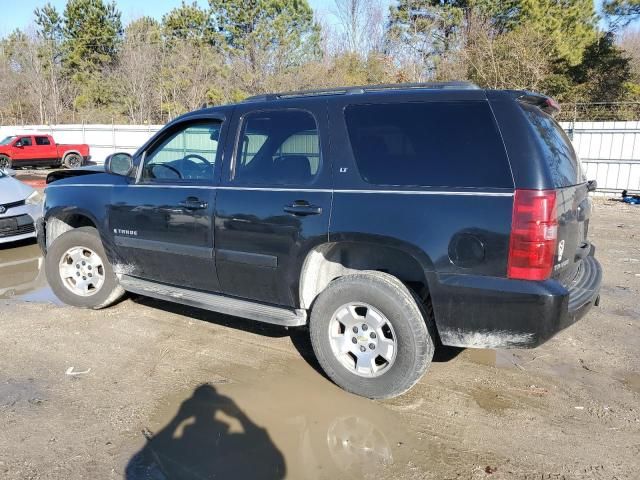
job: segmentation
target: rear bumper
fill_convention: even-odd
[[[532,348],[541,344],[563,329],[578,321],[594,306],[598,304],[602,273],[601,265],[592,255],[583,259],[581,269],[574,281],[567,288],[555,280],[539,282],[512,280],[503,278],[457,275],[443,278],[432,296],[438,330],[443,345],[472,348]]]

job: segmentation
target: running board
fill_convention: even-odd
[[[121,286],[126,290],[133,293],[204,309],[215,312],[288,327],[302,326],[307,323],[307,311],[300,309],[290,309],[263,304],[222,295],[184,289],[141,279],[127,275],[118,275]]]

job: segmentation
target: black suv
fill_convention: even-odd
[[[545,96],[523,91],[491,91],[460,83],[358,87],[260,96],[236,104],[198,110],[172,121],[133,155],[118,152],[107,159],[105,171],[81,170],[52,173],[47,180],[45,215],[38,229],[50,284],[59,299],[77,307],[102,308],[114,303],[127,291],[287,327],[309,326],[313,348],[326,374],[344,389],[373,399],[403,394],[425,373],[437,344],[461,347],[535,347],[584,315],[599,299],[601,269],[587,236],[591,204],[588,193],[595,185],[585,181],[571,143],[552,115],[558,106]]]

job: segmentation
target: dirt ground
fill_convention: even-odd
[[[318,371],[305,330],[288,330],[138,297],[103,311],[84,311],[60,305],[45,286],[37,246],[28,243],[0,249],[0,479],[160,479],[179,478],[354,479],[358,478],[433,479],[640,479],[640,208],[603,200],[596,205],[590,236],[605,270],[601,307],[535,350],[441,350],[426,376],[408,394],[393,400],[375,402],[353,396],[338,389]]]

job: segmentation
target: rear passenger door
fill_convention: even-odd
[[[57,150],[55,145],[51,145],[50,139],[46,136],[34,136],[35,144],[33,150],[34,159],[35,158],[44,163],[56,163],[58,159],[57,158]]]
[[[216,243],[216,265],[222,289],[226,294],[284,306],[297,306],[299,271],[308,251],[315,246],[327,241],[332,194],[331,189],[331,170],[328,160],[323,154],[328,145],[325,101],[310,100],[302,107],[291,101],[278,101],[277,109],[248,105],[237,108],[226,152],[221,183],[217,196],[215,229]]]

